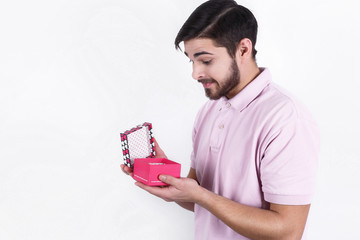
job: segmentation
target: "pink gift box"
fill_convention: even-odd
[[[163,158],[134,158],[134,163],[133,178],[138,181],[150,186],[163,186],[168,185],[159,180],[159,175],[164,174],[173,176],[180,179],[181,166],[180,164],[170,160]]]

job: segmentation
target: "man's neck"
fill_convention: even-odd
[[[231,90],[227,96],[228,99],[230,99],[235,96],[241,91],[252,81],[261,73],[261,71],[257,65],[255,61],[252,63],[247,63],[249,64],[245,67],[239,68],[240,74],[240,81],[238,85],[233,89]]]

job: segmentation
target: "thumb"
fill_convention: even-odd
[[[171,185],[176,186],[179,181],[179,179],[170,175],[165,175],[163,174],[159,176],[159,180],[167,184]]]

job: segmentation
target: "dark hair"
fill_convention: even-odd
[[[251,40],[253,48],[252,53],[253,58],[255,59],[256,52],[255,47],[257,35],[257,22],[254,16],[249,9],[237,4],[234,0],[210,0],[197,7],[189,17],[181,28],[176,37],[175,44],[176,49],[180,49],[179,43],[196,38],[208,38],[214,40],[216,45],[221,46],[226,48],[230,56],[234,57],[238,44],[242,39],[247,38]]]

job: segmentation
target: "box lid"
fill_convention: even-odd
[[[124,132],[120,134],[123,153],[124,164],[129,167],[133,168],[134,160],[136,158],[147,158],[155,156],[155,145],[154,140],[152,134],[152,124],[147,122],[144,123]]]

